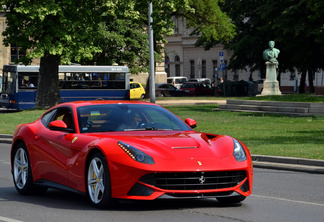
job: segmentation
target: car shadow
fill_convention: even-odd
[[[64,191],[60,190],[50,189],[45,193],[41,194],[29,195],[21,195],[16,191],[14,187],[0,187],[0,199],[5,201],[23,203],[36,205],[43,206],[50,208],[58,209],[79,210],[101,210],[103,209],[98,209],[91,205],[91,204],[87,197],[76,193]],[[224,204],[220,203],[214,198],[210,199],[206,199],[172,200],[154,200],[150,201],[128,200],[117,200],[115,205],[113,207],[103,210],[112,211],[140,211],[175,210],[179,210],[195,208],[232,208],[240,207],[243,203],[235,204]]]

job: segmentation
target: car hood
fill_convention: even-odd
[[[200,157],[204,158],[229,156],[233,154],[233,139],[228,136],[209,134],[199,132],[191,131],[134,131],[130,132],[119,132],[115,135],[110,133],[106,135],[105,134],[101,134],[102,139],[107,138],[113,139],[135,147],[152,156],[159,156],[162,158],[170,158],[174,157],[179,158],[179,156],[185,158]]]

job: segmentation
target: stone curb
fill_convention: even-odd
[[[292,171],[312,173],[319,174],[324,174],[324,161],[322,160],[317,160],[300,158],[286,157],[271,156],[261,155],[252,155],[253,167],[257,168],[261,168],[281,170]],[[12,144],[12,135],[0,134],[0,143]]]
[[[2,143],[11,144],[12,142],[12,135],[2,134],[0,134],[0,143]]]
[[[269,156],[263,155],[252,155],[253,166],[256,168],[261,168],[272,169],[281,170],[292,171],[303,172],[319,174],[324,174],[324,160],[317,160],[300,158],[288,157]]]

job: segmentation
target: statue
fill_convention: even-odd
[[[266,79],[263,84],[263,89],[261,93],[262,96],[271,95],[281,95],[281,93],[277,79],[277,71],[279,63],[278,64],[277,58],[280,52],[281,51],[275,48],[274,49],[275,43],[274,41],[270,41],[269,44],[269,48],[265,50],[264,49],[263,56],[264,60],[266,60]]]
[[[269,48],[265,50],[264,49],[263,56],[264,60],[265,60],[272,63],[276,62],[276,69],[278,68],[279,62],[277,60],[278,54],[279,56],[280,50],[275,48],[274,49],[275,43],[274,41],[270,41],[269,44]]]

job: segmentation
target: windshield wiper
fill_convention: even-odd
[[[172,129],[167,129],[159,128],[149,127],[145,127],[147,128],[143,128],[129,129],[124,129],[124,131],[163,131],[174,130]]]

